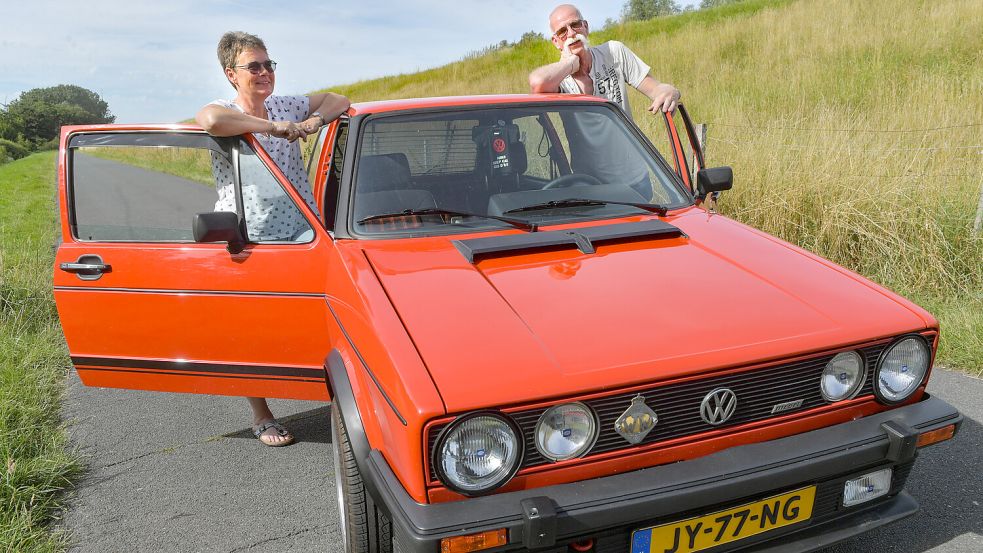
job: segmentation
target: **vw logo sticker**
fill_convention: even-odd
[[[719,425],[729,420],[736,410],[737,402],[737,396],[733,391],[727,388],[719,388],[713,390],[705,396],[701,404],[700,409],[701,416],[704,421],[711,425]]]

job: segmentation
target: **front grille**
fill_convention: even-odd
[[[602,453],[643,446],[662,441],[772,418],[771,410],[777,404],[800,400],[804,401],[800,407],[779,413],[784,416],[828,404],[822,397],[819,385],[822,371],[834,354],[829,354],[790,363],[729,375],[715,376],[678,384],[656,384],[639,392],[622,393],[584,401],[597,414],[600,430],[599,437],[585,458]],[[645,399],[645,403],[657,413],[659,423],[636,447],[629,443],[614,430],[614,423],[629,406],[633,398],[640,393]],[[718,387],[730,388],[737,395],[738,405],[732,417],[724,424],[712,427],[700,417],[700,403],[708,393]],[[509,413],[522,432],[525,445],[525,452],[521,468],[534,467],[551,462],[539,453],[535,445],[535,426],[547,407]],[[888,344],[879,344],[859,350],[866,362],[867,374],[859,396],[873,395],[873,371],[879,356]],[[428,436],[428,453],[432,453],[438,436],[449,423],[432,426]],[[432,464],[429,475],[433,481],[438,480]]]

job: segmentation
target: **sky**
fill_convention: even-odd
[[[547,16],[559,0],[304,0],[279,2],[243,0],[90,0],[69,2],[48,0],[0,0],[4,23],[0,41],[0,104],[6,104],[31,88],[73,84],[93,90],[106,100],[118,123],[170,123],[190,118],[203,105],[217,98],[233,98],[234,92],[221,71],[215,52],[218,39],[225,31],[240,30],[261,36],[268,48],[270,57],[278,62],[276,94],[301,94],[326,87],[393,74],[414,72],[459,60],[468,53],[504,40],[517,41],[525,31],[548,32]],[[595,28],[620,15],[623,0],[582,0],[575,3]],[[682,0],[679,5],[692,5],[699,0]]]

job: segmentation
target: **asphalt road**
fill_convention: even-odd
[[[190,240],[192,236],[192,221],[195,213],[212,211],[218,196],[214,187],[179,177],[81,153],[74,155],[74,172],[81,181],[76,185],[75,204],[80,236],[87,238],[93,234],[100,239],[122,240],[159,239],[179,239]],[[198,151],[193,155],[209,156],[206,151]]]
[[[80,552],[125,551],[206,551],[227,552],[340,551],[328,405],[313,402],[271,401],[274,412],[291,427],[299,442],[287,448],[267,448],[254,441],[249,430],[249,410],[245,399],[86,388],[72,375],[65,411],[72,440],[88,459],[90,471],[80,484],[62,525]],[[983,380],[937,369],[928,390],[955,405],[966,417],[957,439],[923,450],[909,480],[908,491],[921,503],[923,512],[898,524],[880,529],[830,549],[827,553],[922,552],[966,553],[983,551]]]

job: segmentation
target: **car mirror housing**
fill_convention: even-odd
[[[727,166],[718,167],[703,169],[697,172],[697,196],[702,198],[711,193],[718,192],[731,189],[733,185],[733,173],[731,167]]]
[[[193,234],[195,242],[228,242],[227,250],[234,254],[242,251],[246,242],[241,227],[239,216],[234,212],[210,212],[195,214],[193,222]]]

